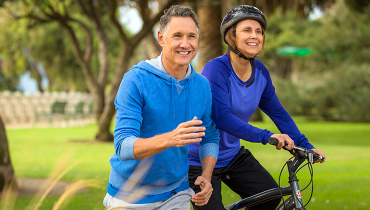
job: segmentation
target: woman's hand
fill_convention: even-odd
[[[321,156],[326,159],[326,158],[323,152],[321,151],[323,150],[316,149],[312,149],[312,151],[314,151],[317,155]],[[323,163],[323,161],[319,159],[314,162],[316,163],[318,162]]]
[[[294,141],[286,134],[274,134],[270,137],[276,138],[278,141],[278,145],[277,143],[276,149],[279,150],[284,147],[289,150],[292,150],[294,147]],[[288,145],[286,147],[285,145],[285,141]]]

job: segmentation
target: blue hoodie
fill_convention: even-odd
[[[169,148],[149,158],[142,160],[136,160],[133,151],[133,145],[137,138],[148,138],[174,130],[180,123],[191,120],[195,116],[202,121],[206,129],[206,134],[200,144],[199,158],[209,156],[218,157],[219,134],[211,117],[211,106],[212,98],[208,80],[194,71],[190,64],[187,76],[179,82],[158,66],[162,66],[159,56],[156,60],[157,65],[152,65],[147,62],[143,61],[133,67],[130,71],[126,73],[122,81],[116,97],[115,104],[117,112],[116,117],[116,125],[114,133],[114,142],[115,152],[109,161],[112,167],[108,185],[108,193],[113,196],[128,201],[132,195],[139,197],[132,203],[149,203],[166,200],[175,193],[189,188],[188,181],[188,146]],[[139,169],[149,168],[141,173]]]

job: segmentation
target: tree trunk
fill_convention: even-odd
[[[200,3],[198,10],[198,15],[200,32],[199,49],[199,55],[198,62],[197,71],[200,72],[208,61],[221,55],[222,55],[222,40],[220,32],[220,24],[222,20],[221,8],[221,4],[220,0],[205,0]]]
[[[143,43],[146,48],[147,59],[152,59],[158,57],[160,54],[162,49],[161,48],[161,47],[156,39],[153,35],[153,33],[151,33],[146,36],[146,37],[143,41],[145,42]]]
[[[3,191],[4,190],[9,189],[10,186],[13,190],[17,190],[18,186],[15,180],[15,176],[13,168],[11,163],[9,151],[8,147],[8,143],[4,125],[1,116],[0,117],[0,195]]]

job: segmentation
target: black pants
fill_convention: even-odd
[[[221,181],[225,183],[228,187],[243,198],[245,198],[269,189],[278,187],[277,183],[269,173],[254,157],[249,150],[247,150],[242,147],[239,152],[228,166],[221,168],[216,168],[214,169],[211,182],[213,187],[212,195],[208,203],[204,206],[197,206],[193,205],[194,210],[224,210],[224,206],[222,202],[221,187]],[[198,166],[190,166],[189,171],[189,178],[190,186],[196,193],[202,191],[198,185],[194,185],[196,178],[202,174],[202,167]],[[251,207],[250,210],[275,210],[280,201],[280,198]],[[229,174],[229,179],[225,179],[225,174]]]

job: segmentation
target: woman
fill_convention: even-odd
[[[231,10],[224,18],[221,24],[221,33],[225,42],[229,47],[228,53],[212,60],[206,64],[201,74],[207,77],[210,83],[212,92],[212,112],[213,118],[220,132],[220,149],[218,158],[211,180],[214,190],[207,205],[200,207],[193,205],[195,209],[223,210],[221,191],[221,180],[243,198],[250,196],[269,189],[278,187],[274,179],[253,156],[250,151],[240,146],[240,139],[258,143],[266,144],[270,137],[275,137],[279,142],[275,149],[279,150],[284,146],[290,150],[295,145],[314,150],[318,154],[325,157],[322,151],[314,148],[300,132],[292,119],[279,102],[268,71],[261,61],[254,58],[262,50],[265,38],[266,22],[264,15],[258,8],[247,5],[241,5]],[[262,130],[247,123],[258,106],[262,109],[274,122],[282,134],[275,134],[267,130]],[[190,186],[197,192],[201,191],[199,187],[193,184],[196,178],[202,171],[201,164],[199,160],[199,145],[194,144],[189,147],[190,152],[188,156],[190,165],[189,174]],[[249,209],[275,209],[279,203],[280,199],[276,199],[262,204]],[[227,173],[228,179],[224,179]]]

